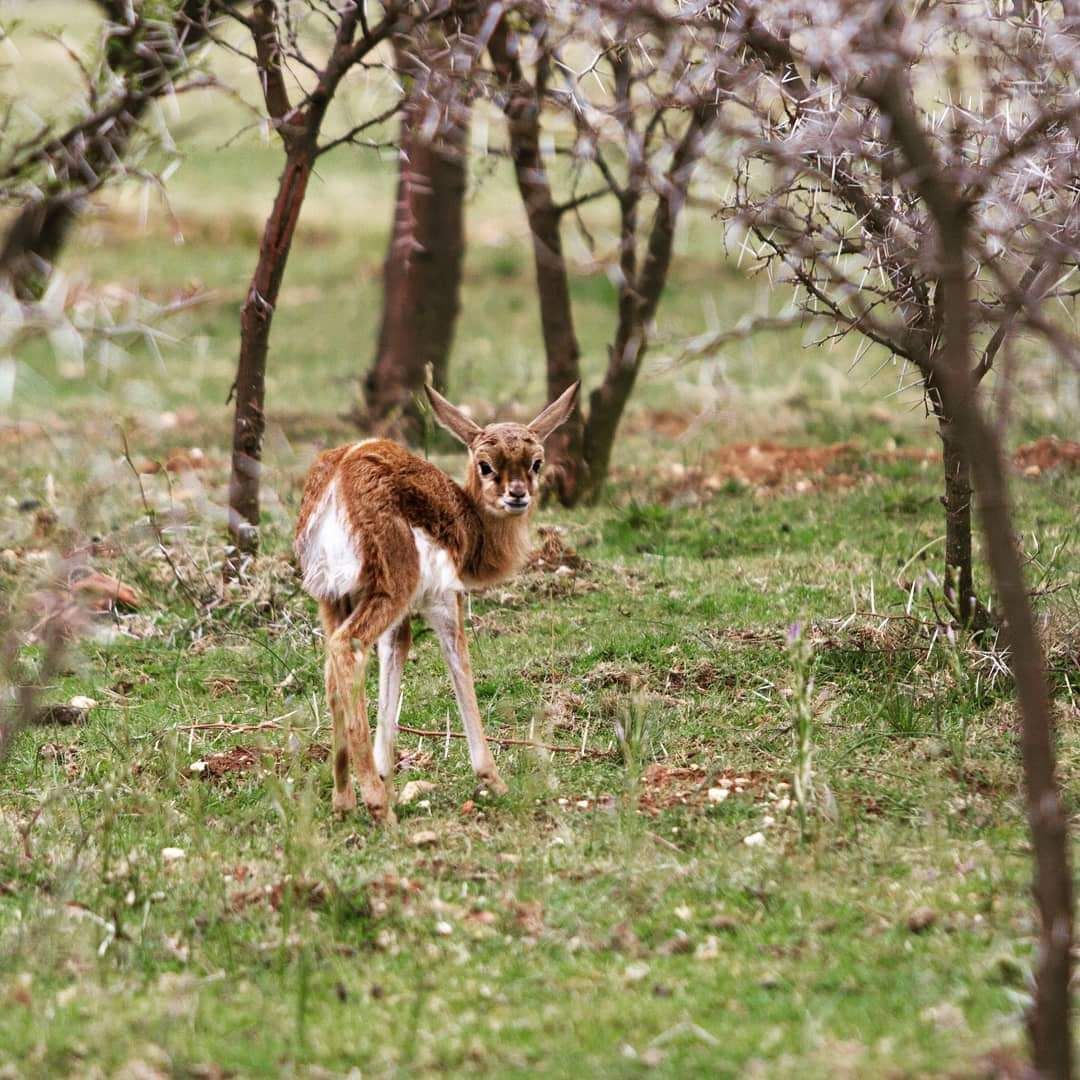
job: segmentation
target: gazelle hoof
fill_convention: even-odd
[[[478,788],[477,792],[482,798],[486,794],[492,796],[502,796],[508,794],[509,788],[496,770],[478,774]]]
[[[397,818],[392,806],[389,802],[385,802],[377,804],[367,804],[368,810],[376,824],[391,826],[397,824]]]
[[[342,817],[354,811],[357,803],[355,792],[351,787],[341,791],[335,790],[333,794],[332,807],[335,815]]]

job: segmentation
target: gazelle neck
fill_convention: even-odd
[[[465,489],[475,510],[477,527],[471,555],[463,572],[469,584],[488,585],[503,581],[521,569],[528,557],[531,549],[529,524],[532,514],[530,510],[518,516],[499,517],[483,509],[472,494]]]

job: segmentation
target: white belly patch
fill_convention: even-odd
[[[413,611],[422,612],[437,606],[444,606],[452,595],[465,589],[448,551],[436,543],[421,529],[413,527],[412,531],[419,557],[419,580],[411,605]]]
[[[315,599],[334,600],[355,593],[358,587],[363,563],[358,542],[354,537],[343,513],[335,482],[330,485],[297,541],[297,551],[301,564],[303,587]],[[464,588],[449,552],[434,541],[424,530],[415,527],[411,530],[418,554],[419,578],[410,603],[410,610],[420,613],[445,605]]]
[[[297,545],[303,577],[303,586],[310,595],[318,599],[333,600],[347,595],[357,589],[362,563],[357,543],[353,538],[341,508],[336,482],[331,484],[319,505],[313,513]]]

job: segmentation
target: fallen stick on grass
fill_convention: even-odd
[[[504,745],[514,745],[532,747],[557,752],[577,754],[584,757],[608,757],[613,752],[590,748],[541,743],[534,740],[498,736],[489,733],[486,736],[489,741]],[[466,738],[465,732],[422,729],[399,724],[398,731],[435,738]]]
[[[502,745],[513,745],[533,747],[554,752],[571,753],[584,757],[602,758],[611,756],[613,752],[598,749],[542,743],[533,740],[499,736],[488,734],[487,739]],[[242,733],[276,729],[282,726],[276,721],[267,721],[255,724],[232,724],[224,721],[210,723],[183,725],[177,730],[192,732],[198,731],[217,730]],[[399,731],[411,734],[436,738],[467,738],[464,732],[431,730],[399,725]]]
[[[176,730],[190,732],[214,730],[228,731],[235,733],[246,733],[267,730],[279,729],[282,725],[277,721],[265,721],[253,724],[235,724],[225,721],[185,725],[179,725]]]

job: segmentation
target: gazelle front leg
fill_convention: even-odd
[[[403,670],[411,643],[411,625],[407,615],[398,625],[384,632],[378,640],[379,680],[378,725],[376,730],[374,756],[377,769],[390,792],[392,788],[395,760],[397,732],[401,699],[401,686]]]
[[[464,625],[464,601],[461,593],[455,593],[453,599],[427,613],[428,620],[438,637],[444,658],[450,671],[456,698],[468,743],[471,764],[477,776],[494,794],[505,794],[508,789],[499,774],[485,737],[475,692]]]

